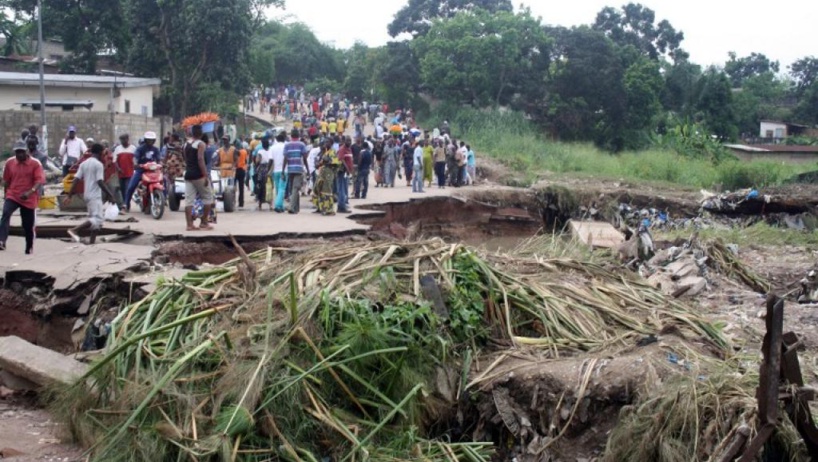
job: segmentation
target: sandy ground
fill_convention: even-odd
[[[58,424],[54,422],[46,411],[21,403],[0,400],[0,459],[19,462],[33,461],[71,462],[84,460],[81,450],[72,445],[62,443],[60,437],[60,429]]]

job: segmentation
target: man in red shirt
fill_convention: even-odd
[[[39,161],[30,157],[28,153],[26,143],[19,139],[14,145],[13,149],[15,157],[6,162],[3,174],[3,183],[5,190],[5,199],[0,226],[0,250],[5,250],[7,240],[9,232],[9,224],[12,213],[19,209],[25,234],[26,245],[25,254],[31,254],[33,250],[35,210],[39,201],[39,188],[45,184],[45,178],[43,168]]]
[[[134,156],[136,151],[136,147],[130,143],[128,134],[122,134],[119,138],[121,144],[114,149],[112,160],[117,171],[120,185],[119,190],[122,199],[122,203],[126,204],[130,203],[130,198],[125,198],[126,191],[131,178],[134,174]],[[122,207],[120,210],[124,210]]]

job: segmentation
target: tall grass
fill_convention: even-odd
[[[717,185],[730,190],[751,187],[761,188],[781,183],[796,174],[818,169],[818,164],[795,165],[773,162],[747,162],[731,159],[717,164],[708,159],[682,156],[668,149],[651,149],[643,151],[612,154],[601,150],[590,143],[553,141],[546,138],[539,129],[517,111],[481,110],[465,107],[441,106],[424,121],[427,127],[437,126],[444,120],[448,120],[454,137],[466,141],[479,156],[488,156],[504,164],[513,170],[529,176],[547,172],[584,174],[602,178],[664,182],[698,188],[711,188]]]

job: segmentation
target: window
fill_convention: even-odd
[[[141,113],[142,115],[147,117],[148,115],[148,107],[144,105],[141,108]]]
[[[776,128],[775,131],[775,138],[784,138],[784,129],[782,128]]]
[[[130,113],[130,100],[127,100],[126,98],[124,105],[125,103],[125,108],[124,112],[126,113]]]

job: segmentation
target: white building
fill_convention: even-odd
[[[46,109],[50,111],[79,111],[112,112],[124,114],[132,114],[153,117],[153,99],[158,95],[161,79],[113,76],[58,74],[46,74],[44,77]],[[40,111],[39,74],[33,73],[0,72],[0,110],[13,110]]]
[[[782,139],[787,137],[787,124],[782,122],[762,120],[760,123],[760,130],[759,137],[766,139]]]

